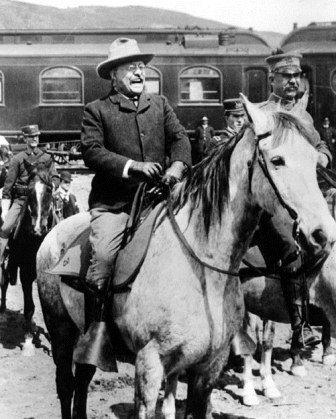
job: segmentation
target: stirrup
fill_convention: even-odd
[[[292,348],[301,348],[314,347],[319,344],[321,343],[321,339],[317,336],[314,333],[310,325],[305,322],[301,324],[299,328],[293,331],[292,340]],[[305,336],[306,333],[308,333],[308,336]]]

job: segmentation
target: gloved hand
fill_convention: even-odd
[[[329,162],[329,160],[327,156],[323,153],[319,152],[318,155],[318,164],[323,167],[326,168],[328,166]]]
[[[10,205],[10,199],[2,199],[1,207],[2,211],[1,212],[1,217],[3,223],[8,213]]]
[[[162,174],[162,168],[160,164],[156,162],[141,162],[133,161],[130,166],[128,171],[131,176],[140,178],[144,180],[150,180],[154,181],[159,180],[159,179]]]
[[[182,180],[183,176],[187,170],[187,165],[184,163],[180,161],[176,161],[172,163],[172,164],[166,171],[162,179],[162,182],[167,185],[171,187]]]

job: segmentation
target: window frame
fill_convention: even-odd
[[[209,65],[205,65],[201,63],[199,64],[195,64],[185,67],[179,71],[178,76],[178,105],[184,107],[182,106],[186,106],[207,107],[222,106],[223,96],[223,75],[219,68]],[[219,91],[219,95],[218,100],[214,101],[208,100],[195,101],[187,100],[182,100],[182,91],[181,80],[183,80],[183,73],[194,68],[203,68],[212,70],[218,75]],[[185,77],[185,79],[191,78],[193,77]],[[205,78],[204,77],[199,78]]]
[[[148,68],[156,73],[157,73],[159,82],[159,92],[157,94],[161,95],[162,93],[162,72],[158,69],[156,67],[147,65],[146,68],[146,72]],[[146,84],[148,79],[147,74],[146,75]]]
[[[84,73],[78,68],[74,66],[66,65],[55,65],[44,68],[39,74],[39,106],[48,107],[82,107],[84,104]],[[80,98],[80,102],[64,102],[60,101],[50,102],[43,102],[43,76],[50,70],[56,69],[61,68],[70,69],[74,71],[78,74],[78,78],[81,82],[80,93],[81,97]],[[64,79],[69,79],[72,77],[63,77]],[[54,79],[61,79],[62,77],[56,78]]]
[[[334,68],[330,73],[330,80],[329,82],[331,90],[334,95],[336,95],[336,68]],[[333,79],[335,79],[335,83],[334,84],[335,86],[333,87]]]
[[[5,105],[5,78],[4,74],[2,70],[0,70],[0,82],[1,88],[0,86],[1,91],[0,98],[0,107],[4,107]]]

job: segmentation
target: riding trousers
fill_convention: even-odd
[[[87,282],[91,285],[99,290],[103,290],[111,274],[115,257],[121,246],[123,238],[125,226],[129,218],[129,214],[122,212],[111,212],[104,208],[95,208],[90,211],[91,219],[91,224],[90,241],[92,248],[92,257],[90,267],[87,276]]]

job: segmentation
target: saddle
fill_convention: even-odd
[[[146,187],[142,184],[137,191],[128,222],[125,229],[122,246],[117,256],[114,268],[112,287],[113,293],[126,291],[128,286],[133,282],[141,267],[146,256],[152,234],[154,230],[157,220],[165,206],[162,193],[157,188],[153,197],[153,193],[146,197]],[[78,231],[77,235],[73,241],[68,247],[59,261],[48,273],[60,275],[63,282],[78,291],[86,292],[85,279],[90,264],[91,248],[89,241],[90,230],[89,219],[88,223],[83,225],[82,230]]]

